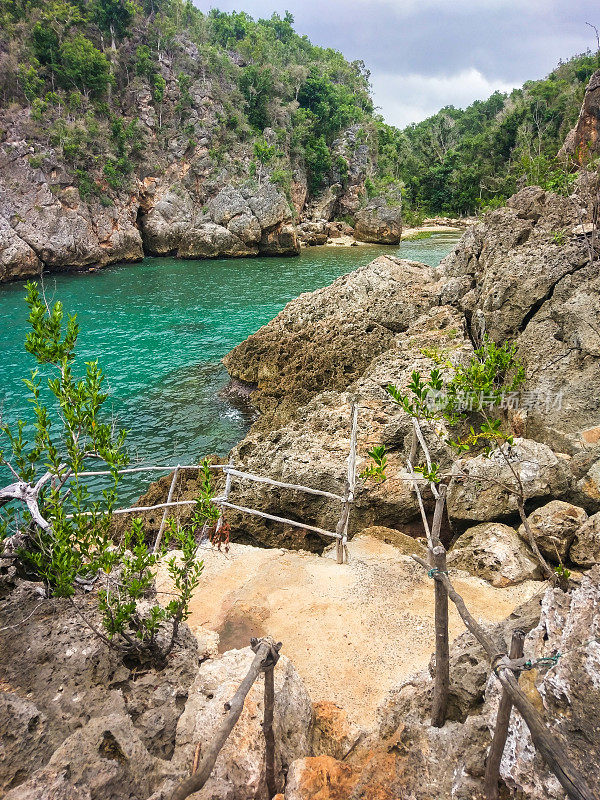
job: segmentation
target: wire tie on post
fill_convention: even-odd
[[[448,571],[446,570],[442,570],[436,567],[432,567],[434,568],[429,569],[427,575],[428,573],[428,577],[433,578],[436,576],[434,575],[438,573],[440,574],[444,574],[448,575]]]

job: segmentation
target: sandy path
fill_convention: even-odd
[[[427,665],[434,646],[432,583],[422,569],[389,544],[367,536],[358,536],[349,543],[350,563],[340,566],[331,558],[301,552],[262,549],[233,544],[228,555],[212,549],[202,551],[206,569],[191,604],[190,626],[207,628],[220,635],[219,651],[248,646],[250,636],[271,635],[284,643],[282,651],[292,660],[306,684],[313,701],[331,700],[346,710],[351,719],[364,726],[373,723],[376,708],[389,689],[411,673]],[[453,581],[475,617],[489,621],[499,621],[541,589],[540,583],[530,582],[499,590],[478,579],[455,572]],[[450,610],[450,636],[455,637],[465,629],[453,606]],[[159,576],[159,588],[166,588],[165,576]]]

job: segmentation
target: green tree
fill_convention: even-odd
[[[86,96],[100,97],[105,93],[110,81],[110,64],[106,56],[93,45],[91,41],[81,34],[77,34],[72,38],[65,41],[60,50],[60,76],[62,84],[67,87],[79,89]]]
[[[305,159],[309,177],[309,185],[311,192],[314,192],[324,185],[332,164],[330,152],[323,135],[317,138],[308,142],[305,149]]]

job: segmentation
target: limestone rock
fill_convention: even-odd
[[[586,521],[581,526],[575,534],[569,553],[569,559],[575,564],[585,567],[590,567],[600,563],[600,512],[592,516]]]
[[[0,747],[0,793],[4,793],[12,787],[17,786],[28,777],[32,764],[44,764],[52,754],[51,738],[48,728],[48,719],[33,702],[12,692],[2,691],[0,695],[0,728],[3,732]]]
[[[520,398],[518,413],[519,435],[542,442],[563,453],[576,454],[586,448],[585,432],[597,425],[600,402],[595,388],[600,382],[600,340],[597,334],[597,310],[600,300],[600,280],[596,266],[590,264],[589,243],[585,236],[569,235],[561,246],[554,241],[554,231],[572,230],[583,221],[585,226],[593,216],[596,176],[582,170],[578,175],[573,195],[569,198],[547,192],[538,187],[527,187],[508,200],[506,207],[486,214],[482,221],[466,231],[455,250],[441,262],[435,274],[446,279],[441,301],[458,305],[468,316],[472,333],[478,341],[485,332],[496,342],[516,341],[519,355],[528,376]],[[585,508],[589,511],[598,511],[598,499],[587,497]]]
[[[418,555],[425,558],[427,554],[427,548],[423,543],[401,531],[383,526],[374,525],[361,531],[360,535],[373,537],[379,539],[391,545],[404,555]]]
[[[341,708],[331,701],[320,701],[313,704],[314,716],[314,721],[312,733],[312,750],[317,756],[326,755],[336,759],[342,759],[348,754],[350,750],[366,733],[348,718],[348,714]]]
[[[269,182],[265,182],[258,190],[243,190],[243,193],[253,214],[258,220],[263,230],[267,230],[291,219],[291,214],[289,206],[285,197],[274,185]]]
[[[299,254],[300,250],[299,242],[295,227],[290,224],[281,224],[268,231],[264,231],[259,243],[259,252],[264,255],[278,256],[291,256]]]
[[[18,747],[9,737],[4,738],[0,759],[0,787],[24,782],[38,767],[43,767],[50,756],[69,737],[94,717],[116,715],[120,718],[131,716],[140,741],[152,756],[169,759],[173,753],[176,725],[190,685],[195,677],[198,659],[196,643],[185,626],[182,630],[182,644],[174,650],[168,666],[161,671],[151,668],[141,672],[129,667],[88,628],[66,600],[58,598],[41,600],[38,585],[19,581],[11,590],[3,587],[0,614],[9,629],[3,632],[3,646],[0,652],[0,672],[11,689],[9,696],[2,695],[2,714],[13,714],[15,734],[27,727],[26,739],[32,746],[21,743]],[[80,606],[88,619],[93,620],[97,600],[89,595]],[[26,659],[14,656],[27,653]]]
[[[570,133],[559,155],[570,155],[577,159],[582,165],[599,152],[600,148],[599,136],[600,132],[600,70],[596,70],[591,77],[587,86],[579,118],[574,129]]]
[[[181,239],[177,252],[179,258],[210,258],[247,256],[256,255],[257,249],[245,243],[225,227],[210,222],[206,222],[186,230]]]
[[[448,565],[460,569],[465,569],[471,573],[491,582],[495,586],[504,586],[516,584],[526,580],[541,578],[540,569],[533,555],[521,541],[513,528],[500,523],[483,523],[465,531],[453,545],[448,555]]]
[[[5,218],[0,216],[0,282],[17,278],[23,278],[40,273],[42,265],[33,249],[22,239],[16,233]]]
[[[182,778],[185,773],[177,771],[169,762],[150,755],[141,740],[128,715],[115,713],[104,717],[95,717],[67,738],[54,753],[46,766],[34,772],[30,779],[5,794],[6,800],[37,800],[41,797],[62,800],[109,800],[118,797],[126,797],[132,800],[144,800],[165,782],[167,778]]]
[[[145,250],[151,255],[164,255],[177,252],[181,240],[188,228],[193,217],[193,201],[188,191],[183,187],[177,184],[167,188],[155,180],[147,180],[142,193],[141,213],[139,222]]]
[[[448,491],[448,510],[451,517],[462,520],[489,521],[509,515],[517,510],[516,498],[499,484],[509,487],[516,485],[511,467],[516,470],[522,483],[526,498],[560,497],[567,491],[568,483],[565,465],[547,445],[525,439],[516,439],[513,447],[504,446],[512,465],[507,464],[499,450],[488,457],[482,455],[459,459],[454,467]]]
[[[526,657],[533,659],[561,652],[556,665],[523,673],[520,682],[529,698],[543,714],[552,731],[563,745],[571,762],[582,774],[596,793],[600,790],[597,766],[600,759],[600,738],[598,725],[600,700],[600,568],[596,567],[583,577],[580,586],[569,594],[554,588],[548,588],[542,602],[541,622],[526,637],[524,651]],[[501,766],[501,777],[513,794],[536,800],[564,800],[564,792],[533,747],[528,730],[520,715],[514,714],[512,720]],[[499,695],[499,685],[491,677],[486,692],[485,717],[492,728]]]
[[[280,419],[287,411],[297,408],[322,389],[343,389],[350,384],[376,355],[391,346],[395,332],[405,330],[420,313],[437,304],[437,286],[431,282],[431,269],[418,263],[381,257],[370,264],[336,280],[331,286],[300,297],[288,304],[278,316],[230,352],[223,360],[232,377],[259,386],[252,396],[252,402],[264,413],[276,409]]]
[[[203,748],[208,745],[223,717],[223,705],[235,694],[255,655],[249,648],[228,651],[219,660],[211,660],[201,665],[177,727],[176,746],[173,765],[187,771],[192,762],[197,743]],[[242,714],[219,755],[209,781],[198,795],[199,800],[217,797],[232,800],[253,800],[264,797],[264,737],[262,729],[264,681],[259,677],[247,697]],[[310,754],[310,742],[312,719],[312,706],[304,685],[290,661],[282,655],[274,670],[275,686],[274,730],[276,746],[276,772],[278,784],[283,788],[283,777],[292,761]]]
[[[118,261],[140,260],[143,256],[141,239],[136,223],[138,204],[136,198],[123,194],[108,208],[95,201],[85,202],[62,167],[58,166],[56,153],[49,149],[42,150],[45,170],[55,176],[52,190],[45,172],[40,168],[32,168],[29,158],[29,149],[23,141],[0,145],[0,227],[0,264],[4,269],[3,280],[13,279],[38,272],[41,263],[49,270],[84,269],[91,265],[104,265]],[[8,232],[7,227],[12,229],[14,236]],[[60,190],[56,181],[60,176]]]
[[[538,509],[528,516],[528,521],[537,545],[543,555],[553,562],[558,563],[566,560],[572,541],[587,519],[587,514],[584,509],[562,501],[555,500]],[[527,542],[527,534],[523,525],[518,528],[519,536]]]
[[[401,205],[389,206],[384,198],[375,198],[364,208],[356,213],[354,235],[360,241],[385,244],[398,244],[401,238],[402,226]]]

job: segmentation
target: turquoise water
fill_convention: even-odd
[[[219,395],[229,379],[220,359],[232,348],[271,319],[298,294],[322,287],[385,252],[435,265],[450,251],[458,237],[439,233],[430,239],[403,243],[398,247],[308,248],[297,258],[262,258],[223,260],[184,261],[171,258],[149,258],[137,264],[118,265],[97,272],[45,276],[46,298],[62,300],[65,312],[76,313],[81,330],[77,351],[82,361],[98,359],[106,375],[106,383],[112,397],[107,402],[120,427],[128,429],[128,447],[133,463],[150,464],[194,463],[208,452],[223,455],[246,434],[250,418]],[[0,400],[4,422],[32,418],[22,381],[34,364],[23,348],[27,316],[22,283],[0,287],[2,370]],[[147,482],[147,476],[136,476],[123,485],[123,499],[137,498]]]

